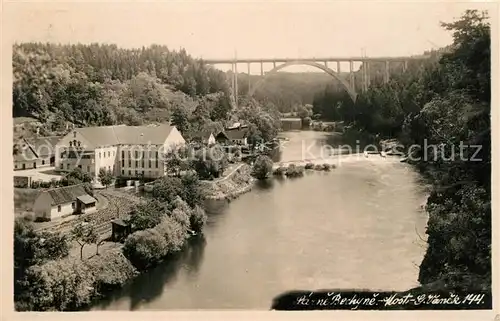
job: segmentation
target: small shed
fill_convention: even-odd
[[[127,236],[132,233],[131,229],[131,225],[126,221],[128,220],[124,219],[119,218],[112,221],[111,220],[112,228],[112,241],[117,242],[121,242],[126,239]]]
[[[91,212],[96,210],[96,204],[97,200],[93,197],[87,194],[77,197],[77,212],[79,212],[83,214]]]

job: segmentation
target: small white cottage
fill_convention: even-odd
[[[46,220],[50,221],[52,219],[72,214],[81,214],[91,212],[96,210],[96,206],[97,200],[86,192],[82,184],[50,189],[41,192],[34,202],[33,210],[37,219]]]

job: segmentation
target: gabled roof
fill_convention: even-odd
[[[36,119],[31,117],[14,117],[13,120],[14,125],[19,125],[19,124],[35,122],[40,122]]]
[[[52,199],[51,206],[54,206],[63,204],[73,202],[79,197],[84,195],[88,195],[83,186],[84,185],[75,185],[56,188],[50,189],[43,191],[40,195],[45,193],[49,195]]]
[[[87,194],[80,196],[77,197],[78,200],[87,205],[93,203],[97,202],[97,200],[91,196]]]
[[[214,134],[213,133],[212,131],[200,131],[193,134],[193,138],[200,138],[205,140],[211,138],[209,137]]]
[[[14,161],[32,161],[38,159],[38,156],[35,151],[31,145],[26,143],[24,140],[20,140],[18,143],[14,144],[13,148],[17,148],[17,152],[13,155]]]
[[[228,138],[231,139],[242,139],[246,137],[247,137],[248,130],[246,129],[241,129],[237,130],[230,130],[225,132]]]
[[[29,140],[25,139],[26,143],[28,143],[34,150],[39,157],[41,157],[55,154],[55,147],[56,145],[62,137],[60,136],[48,136],[46,137],[40,137],[33,139]]]
[[[80,134],[93,146],[87,146],[87,147],[92,147],[118,145],[144,145],[146,144],[159,145],[163,144],[172,131],[173,126],[162,124],[157,126],[127,126],[123,125],[95,127],[76,128],[73,130]]]
[[[229,138],[225,132],[223,131],[220,132],[216,135],[215,136],[216,139],[220,139],[221,138],[225,139],[229,139]]]

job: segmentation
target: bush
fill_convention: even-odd
[[[24,291],[16,301],[23,302],[24,309],[39,311],[45,311],[55,309],[60,311],[67,310],[74,310],[86,304],[90,303],[92,297],[96,296],[96,290],[92,283],[95,278],[90,268],[79,260],[71,259],[52,261],[42,265],[34,265],[28,269],[23,284]]]
[[[167,254],[167,243],[163,235],[161,235],[156,229],[148,229],[146,230],[136,232],[128,236],[124,244],[123,253],[137,269],[142,270],[146,269],[156,264],[163,257]]]
[[[16,310],[46,311],[55,309],[60,311],[69,310],[75,310],[90,303],[95,298],[112,288],[122,285],[138,272],[119,250],[111,250],[99,257],[95,257],[87,261],[83,261],[69,257],[58,261],[51,261],[42,265],[35,265],[29,268],[22,282],[23,290],[21,295],[16,298]]]
[[[305,165],[305,169],[307,170],[312,169],[314,169],[314,163],[308,163]]]
[[[131,225],[133,230],[135,231],[148,229],[153,227],[160,223],[161,220],[164,215],[168,214],[168,211],[162,203],[156,200],[154,200],[149,202],[136,205],[130,212],[130,217],[128,221]]]
[[[176,208],[172,211],[171,216],[172,218],[179,223],[186,229],[190,227],[190,223],[191,209],[187,210],[182,208]]]
[[[155,229],[159,234],[163,236],[166,242],[166,254],[171,254],[180,250],[186,241],[188,236],[186,227],[182,225],[174,219],[169,217],[165,217],[159,225]]]
[[[201,207],[197,205],[192,211],[192,213],[190,219],[190,224],[191,230],[192,230],[197,233],[201,233],[207,221],[207,216],[204,209]]]
[[[273,163],[271,159],[267,156],[265,155],[261,155],[259,156],[258,156],[253,166],[253,168],[252,175],[258,179],[266,179],[272,172],[273,167]]]
[[[287,170],[287,168],[283,166],[281,166],[277,168],[273,171],[273,175],[277,176],[281,176],[285,174]]]
[[[327,163],[323,164],[322,167],[323,171],[330,171],[332,167],[333,166]]]
[[[302,167],[297,167],[296,165],[292,164],[287,167],[285,174],[288,177],[299,177],[304,175],[304,168]]]
[[[319,164],[317,164],[314,166],[314,170],[318,171],[322,171],[323,169],[323,165]]]

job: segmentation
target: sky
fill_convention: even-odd
[[[121,2],[109,0],[105,2],[82,2],[78,3],[58,2],[4,2],[4,18],[8,25],[10,42],[35,41],[69,43],[88,43],[93,42],[114,43],[122,47],[143,47],[154,43],[166,45],[172,49],[185,48],[189,54],[199,58],[252,58],[346,56],[361,56],[363,52],[368,56],[403,56],[420,54],[425,50],[441,47],[451,43],[451,34],[439,26],[441,21],[452,21],[469,8],[486,9],[496,8],[484,3],[428,2],[331,1],[178,1]],[[260,65],[253,64],[251,73],[260,73]],[[246,65],[237,67],[247,72]],[[270,70],[271,65],[264,68]]]

